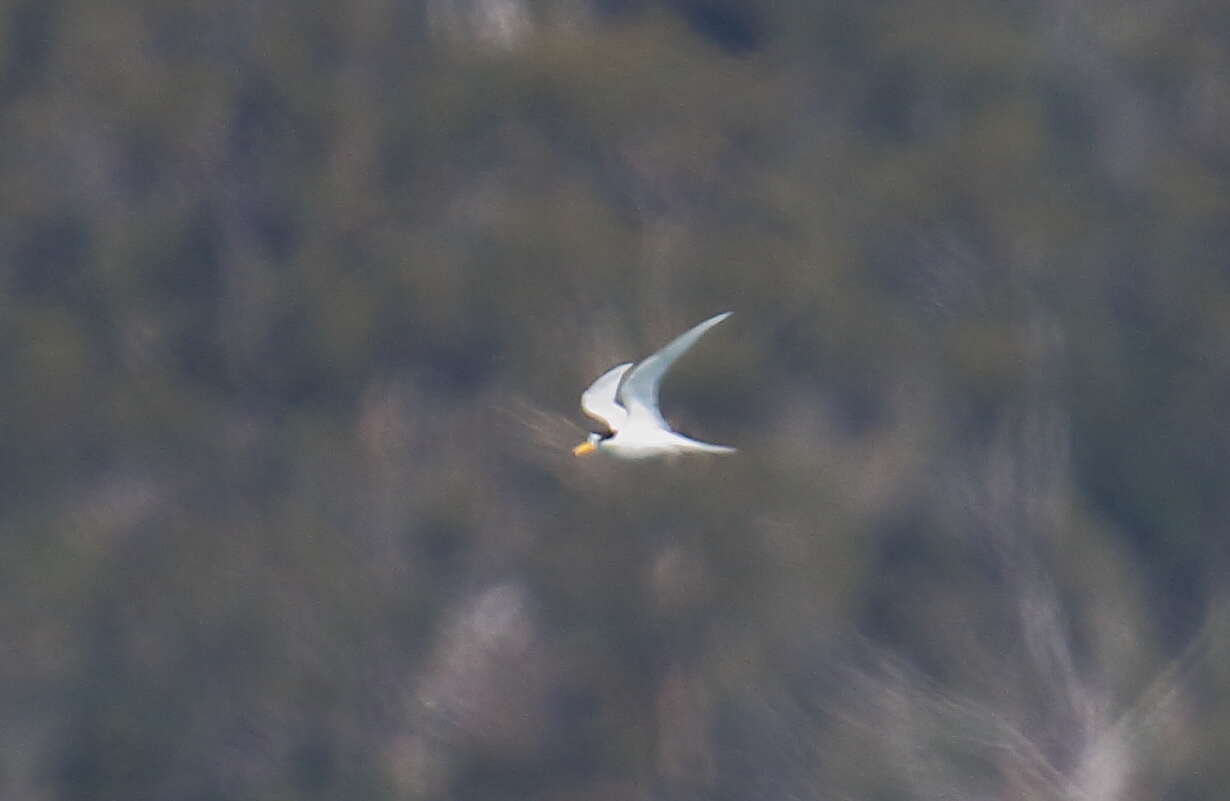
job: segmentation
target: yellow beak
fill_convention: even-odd
[[[593,452],[597,450],[596,446],[592,442],[586,441],[576,446],[573,450],[574,456],[582,456]]]

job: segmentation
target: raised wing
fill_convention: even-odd
[[[614,399],[626,409],[629,418],[650,421],[663,428],[669,428],[659,412],[659,386],[662,378],[673,363],[689,349],[711,328],[730,316],[731,312],[725,312],[703,321],[675,339],[655,353],[639,362],[622,378]]]
[[[581,407],[586,414],[595,419],[606,424],[612,433],[618,431],[626,419],[628,412],[616,401],[616,392],[622,378],[633,363],[630,362],[618,365],[597,378],[581,396]]]

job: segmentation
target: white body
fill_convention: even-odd
[[[726,454],[735,452],[734,448],[701,442],[674,432],[662,417],[658,407],[658,391],[661,380],[672,364],[707,331],[731,314],[727,312],[715,316],[695,326],[652,355],[635,364],[630,362],[616,366],[602,375],[582,394],[581,405],[586,413],[607,425],[611,433],[607,435],[591,433],[586,441],[573,450],[579,455],[595,451],[630,460],[685,453],[703,453]]]

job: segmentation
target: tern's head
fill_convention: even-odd
[[[586,441],[579,444],[573,450],[574,455],[579,456],[583,456],[597,451],[602,444],[614,435],[610,433],[598,433],[590,432],[587,436]]]

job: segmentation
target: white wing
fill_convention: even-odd
[[[616,400],[616,391],[625,372],[632,366],[630,362],[618,365],[600,376],[581,396],[581,406],[584,412],[591,417],[606,424],[612,433],[618,431],[626,419],[628,413]]]
[[[639,362],[622,380],[615,395],[615,399],[627,412],[627,416],[638,422],[651,422],[656,426],[669,429],[658,408],[659,386],[662,378],[673,363],[689,349],[711,328],[730,316],[731,312],[724,312],[708,319],[679,336],[657,352]]]

